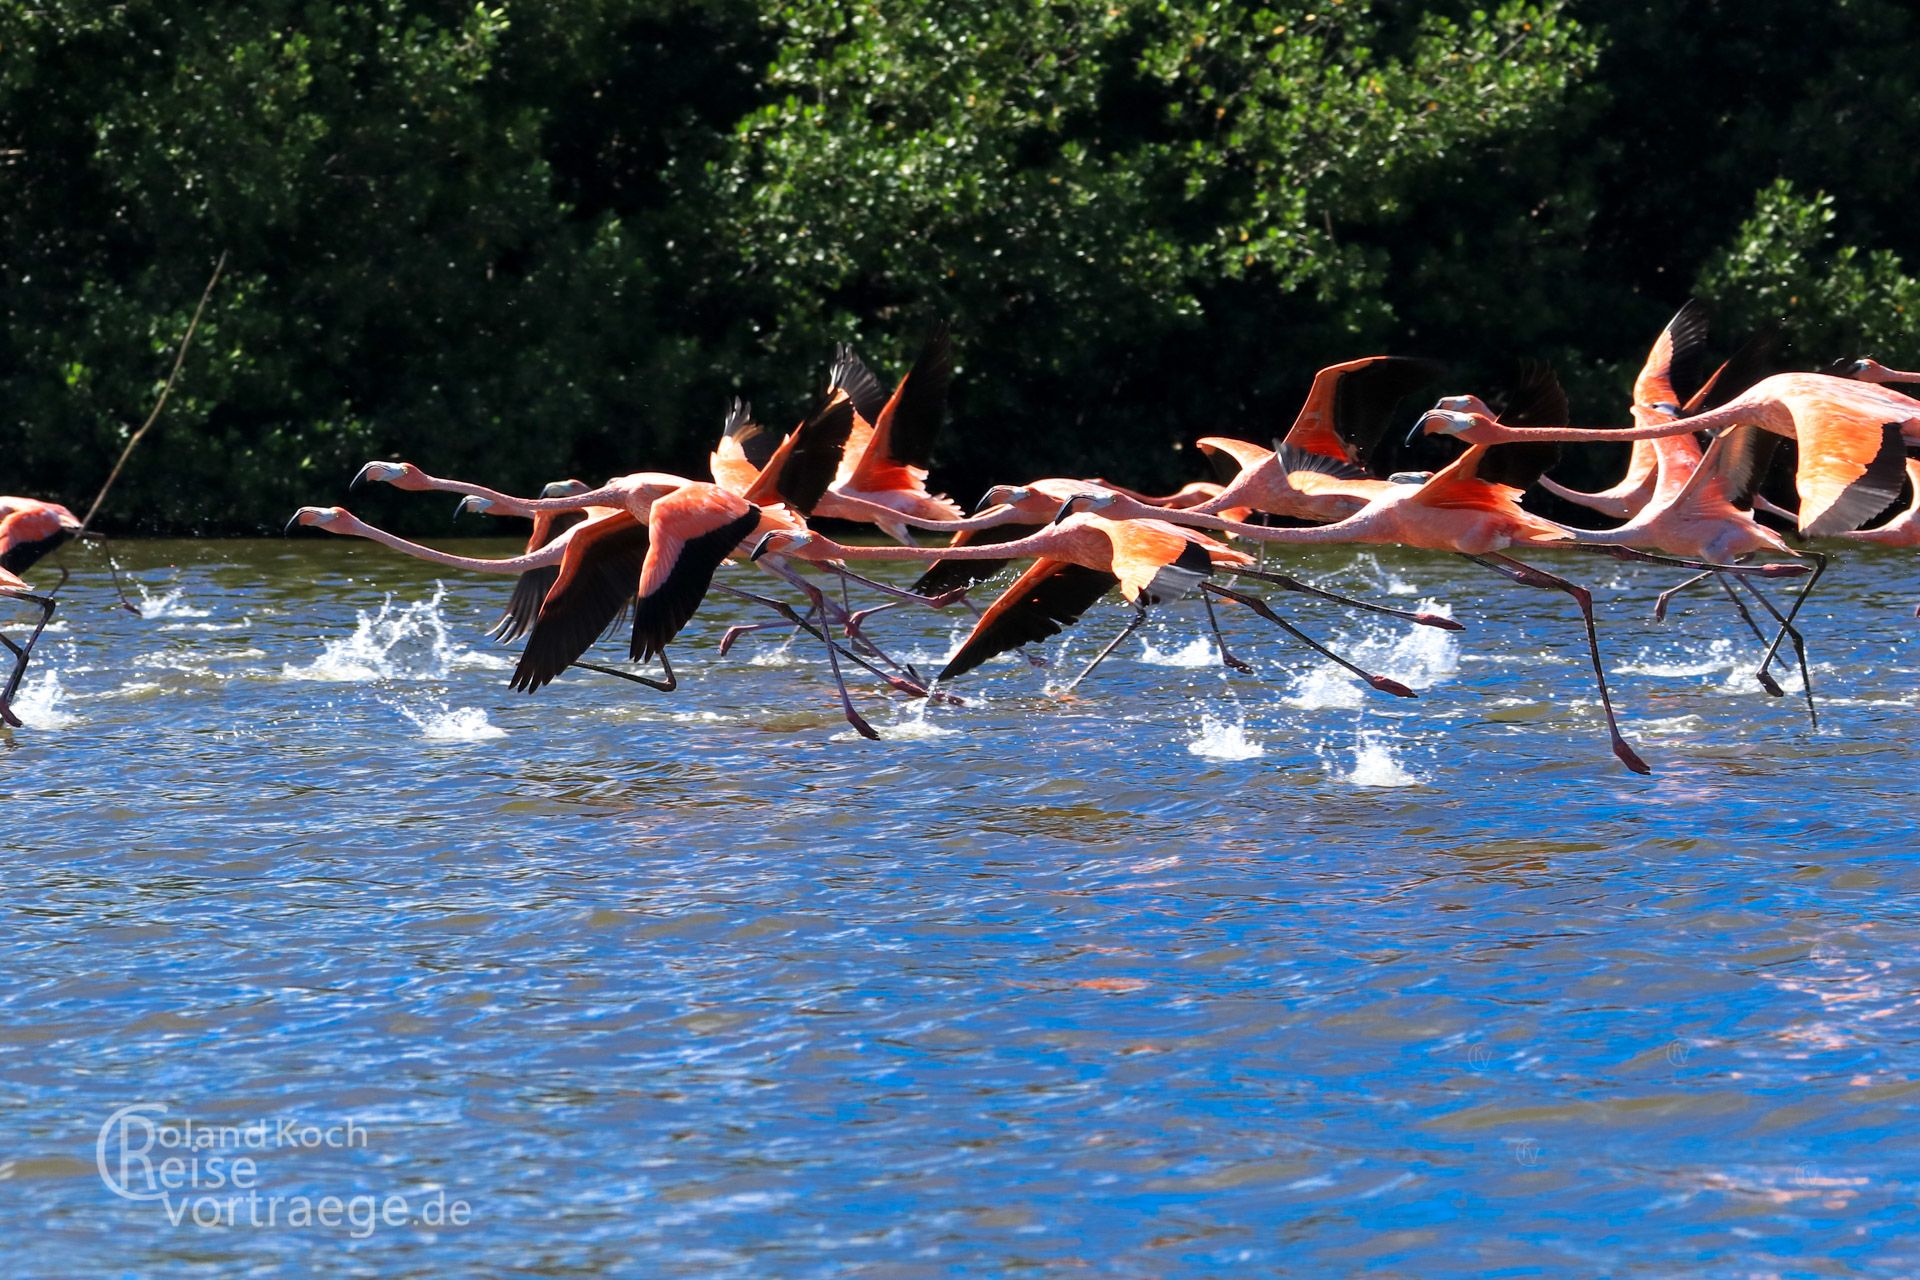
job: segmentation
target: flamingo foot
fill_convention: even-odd
[[[1612,742],[1613,751],[1616,756],[1629,770],[1642,775],[1650,775],[1652,771],[1649,765],[1622,738],[1615,736]]]
[[[1374,689],[1400,697],[1412,699],[1417,697],[1416,692],[1404,684],[1384,676],[1373,675],[1368,677],[1368,682]]]

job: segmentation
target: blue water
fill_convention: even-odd
[[[1919,577],[1902,554],[1850,552],[1806,612],[1822,727],[1745,676],[1758,649],[1712,595],[1655,627],[1644,614],[1671,573],[1561,555],[1548,563],[1595,584],[1627,731],[1657,771],[1643,780],[1610,759],[1570,605],[1440,557],[1335,551],[1297,562],[1320,581],[1404,606],[1441,600],[1470,628],[1456,637],[1289,600],[1292,619],[1421,691],[1412,703],[1362,691],[1245,614],[1224,619],[1258,676],[1222,674],[1197,613],[1174,610],[1069,700],[1047,694],[1126,618],[1111,604],[1048,652],[1051,670],[1003,660],[962,682],[969,706],[926,708],[856,682],[856,698],[887,740],[862,742],[839,717],[816,642],[767,633],[713,656],[732,604],[705,612],[677,648],[683,687],[669,696],[577,672],[530,699],[505,688],[509,659],[483,639],[504,585],[435,572],[363,544],[311,537],[258,542],[121,544],[149,616],[113,612],[102,561],[83,554],[20,710],[30,727],[0,734],[6,878],[0,1084],[10,1131],[0,1170],[11,1274],[824,1276],[1325,1274],[1906,1275],[1920,1270],[1914,1125],[1920,1090],[1920,955],[1911,738],[1920,723]],[[168,1210],[220,1199],[205,1185],[123,1200],[102,1181],[95,1141],[115,1109],[146,1102],[146,1137],[266,1120],[357,1127],[362,1141],[254,1150],[261,1198],[406,1197],[404,1223],[171,1225]],[[876,637],[936,663],[963,621],[896,611],[873,619]],[[465,1225],[418,1218],[459,1201]]]

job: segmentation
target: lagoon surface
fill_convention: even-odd
[[[1920,729],[1920,577],[1910,555],[1848,549],[1805,613],[1822,722],[1752,682],[1757,647],[1714,592],[1655,626],[1645,615],[1677,572],[1561,554],[1541,562],[1595,585],[1625,730],[1657,772],[1635,778],[1608,754],[1572,603],[1439,556],[1331,550],[1288,563],[1319,582],[1397,604],[1440,601],[1469,628],[1455,635],[1276,596],[1293,621],[1420,691],[1414,702],[1368,692],[1246,613],[1222,616],[1256,676],[1223,673],[1196,607],[1168,610],[1069,700],[1046,693],[1126,620],[1114,602],[1045,650],[1051,670],[1003,659],[959,682],[966,707],[925,707],[856,680],[856,697],[885,740],[861,741],[838,715],[819,643],[767,631],[716,658],[715,638],[742,608],[715,600],[674,648],[682,687],[670,696],[579,671],[529,698],[505,687],[512,656],[485,639],[507,585],[433,570],[371,545],[309,535],[264,541],[116,543],[148,616],[115,611],[102,555],[82,549],[19,708],[29,727],[0,733],[5,922],[0,985],[0,1213],[12,1274],[452,1276],[1910,1275],[1920,1270],[1920,874],[1913,738]],[[167,1154],[253,1158],[247,1191],[283,1216],[194,1226],[235,1192],[201,1167],[157,1188]],[[966,619],[900,610],[873,619],[875,636],[936,665]],[[367,1223],[354,1197],[403,1198],[404,1220]],[[330,1196],[345,1205],[332,1225],[284,1217]],[[264,1144],[194,1150],[198,1132]]]

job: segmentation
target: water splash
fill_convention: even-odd
[[[1331,759],[1325,750],[1317,751],[1330,776],[1354,786],[1367,787],[1400,787],[1420,785],[1426,780],[1402,764],[1391,738],[1375,730],[1361,729],[1356,735],[1352,749],[1352,768],[1343,770]]]
[[[1381,564],[1377,556],[1371,552],[1358,555],[1346,573],[1358,578],[1374,591],[1394,596],[1409,596],[1417,593],[1418,586]]]
[[[1221,760],[1244,760],[1264,756],[1264,748],[1259,741],[1249,737],[1243,719],[1237,715],[1230,721],[1210,713],[1203,713],[1196,735],[1188,742],[1187,749],[1192,755]]]
[[[895,721],[884,728],[883,737],[890,740],[924,740],[958,735],[961,731],[946,727],[929,719],[930,699],[917,698],[908,704],[903,712]]]
[[[484,710],[476,707],[449,708],[443,703],[433,702],[421,708],[399,703],[391,703],[400,714],[415,725],[422,740],[433,742],[477,742],[507,737],[506,731],[492,724]]]
[[[1329,647],[1370,671],[1395,679],[1416,690],[1429,689],[1458,673],[1461,661],[1461,648],[1455,632],[1424,626],[1370,619],[1359,630],[1342,634],[1329,642]],[[1300,675],[1286,703],[1304,710],[1356,709],[1366,704],[1371,692],[1345,669],[1324,661]],[[1419,610],[1450,618],[1451,610],[1445,603],[1427,599],[1419,602]]]
[[[47,730],[65,729],[78,722],[79,716],[66,709],[67,695],[58,670],[36,666],[31,669],[10,707],[26,727]]]
[[[396,607],[390,595],[375,614],[360,611],[352,635],[327,641],[319,655],[309,664],[284,664],[282,675],[284,679],[341,682],[387,679],[439,679],[458,669],[504,670],[512,665],[507,659],[467,648],[452,639],[440,607],[445,595],[444,584],[438,584],[431,599]]]
[[[1218,665],[1220,661],[1219,652],[1213,641],[1204,636],[1198,636],[1177,647],[1162,649],[1156,646],[1152,639],[1142,638],[1143,650],[1138,661],[1150,665],[1181,668],[1197,668]]]
[[[136,580],[134,584],[140,596],[139,608],[142,616],[149,619],[168,618],[202,618],[210,616],[211,610],[197,608],[184,602],[185,588],[176,586],[157,597],[150,593],[145,584]]]

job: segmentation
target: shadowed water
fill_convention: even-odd
[[[860,741],[838,715],[818,641],[765,632],[718,660],[713,643],[738,606],[711,604],[676,648],[683,687],[671,696],[580,672],[529,698],[505,688],[512,657],[484,640],[507,584],[443,574],[363,544],[307,537],[256,542],[119,544],[149,616],[113,612],[102,560],[82,552],[19,709],[30,727],[0,734],[7,916],[0,987],[1,1215],[16,1274],[841,1276],[1297,1274],[1913,1274],[1919,1169],[1911,1145],[1920,1087],[1920,925],[1910,738],[1920,723],[1919,575],[1904,555],[1850,551],[1807,609],[1822,727],[1750,680],[1757,647],[1714,593],[1656,627],[1644,615],[1673,572],[1561,554],[1547,563],[1596,585],[1626,729],[1657,773],[1634,778],[1609,757],[1572,604],[1446,558],[1337,551],[1294,562],[1324,584],[1404,605],[1439,600],[1470,628],[1458,636],[1278,598],[1302,627],[1421,692],[1409,703],[1366,691],[1243,611],[1222,616],[1255,677],[1224,675],[1198,609],[1172,609],[1069,700],[1048,696],[1127,616],[1111,602],[1048,651],[1051,670],[1003,659],[960,682],[968,706],[930,708],[855,682],[883,742]],[[282,1117],[361,1128],[363,1142],[256,1151],[262,1194],[465,1201],[467,1225],[170,1226],[165,1204],[116,1198],[96,1170],[96,1135],[115,1108],[144,1101],[202,1127]],[[965,619],[899,610],[875,617],[873,632],[922,665],[940,661]]]

